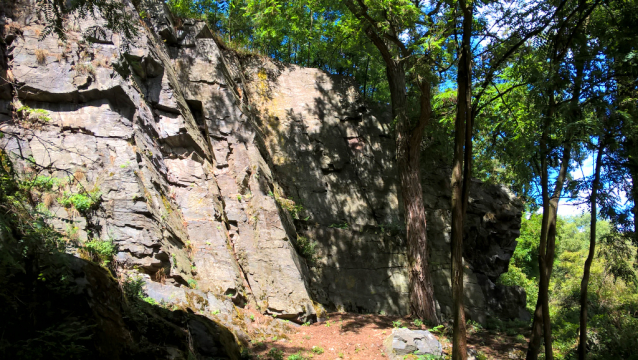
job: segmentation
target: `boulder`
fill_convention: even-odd
[[[437,356],[441,356],[443,353],[442,345],[428,330],[412,330],[405,328],[399,328],[393,330],[392,334],[386,339],[384,343],[388,357],[392,360],[402,360],[407,355],[420,355],[431,354]]]

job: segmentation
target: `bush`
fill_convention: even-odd
[[[104,266],[108,266],[117,251],[117,247],[111,239],[107,240],[94,239],[85,243],[82,249],[89,257],[89,259],[100,264]]]
[[[297,240],[297,248],[301,256],[313,262],[313,260],[316,254],[316,249],[317,243],[311,240],[304,236],[298,235]]]
[[[92,210],[97,207],[97,206],[101,200],[101,194],[96,187],[93,191],[84,193],[70,193],[65,190],[64,195],[57,199],[59,204],[69,209],[72,205],[80,214],[86,215],[90,210]]]

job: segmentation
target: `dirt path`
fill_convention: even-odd
[[[326,321],[304,326],[288,323],[291,332],[280,336],[262,337],[252,341],[252,350],[255,359],[292,360],[301,360],[305,359],[324,360],[346,359],[351,360],[376,360],[387,359],[383,342],[392,333],[392,329],[396,326],[414,329],[428,329],[424,325],[417,327],[411,319],[389,316],[366,314],[340,313],[330,313]],[[509,359],[522,353],[526,345],[526,336],[518,335],[519,331],[507,331],[510,335],[486,330],[470,326],[468,344],[480,354],[484,355],[483,359]],[[451,344],[444,327],[439,327],[438,331],[430,329],[442,344],[445,354],[451,354]]]

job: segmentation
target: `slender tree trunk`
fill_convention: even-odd
[[[457,111],[455,123],[455,132],[454,155],[452,177],[452,229],[451,233],[452,249],[452,283],[453,305],[453,345],[452,360],[465,360],[467,356],[467,350],[464,303],[463,280],[463,228],[468,199],[471,176],[472,120],[471,91],[471,39],[473,8],[467,4],[465,0],[460,0],[460,6],[464,14],[463,21],[463,30],[461,51],[459,61],[457,83],[458,81]]]
[[[545,161],[542,184],[544,196],[543,213],[543,223],[541,231],[541,241],[539,245],[539,264],[540,270],[539,297],[534,315],[534,319],[532,327],[532,334],[528,350],[527,359],[536,359],[540,346],[541,335],[545,341],[545,347],[546,359],[553,359],[551,332],[551,325],[549,313],[549,297],[548,290],[554,262],[558,204],[562,193],[571,157],[571,140],[569,138],[564,145],[560,169],[555,184],[554,192],[551,198],[548,197],[547,184],[547,179],[548,175],[546,161]]]
[[[596,241],[597,201],[598,189],[600,185],[600,174],[602,163],[602,159],[604,148],[604,140],[600,140],[599,148],[596,160],[594,176],[590,199],[590,211],[591,215],[590,230],[590,239],[589,252],[584,267],[584,271],[581,283],[580,306],[580,328],[578,352],[579,360],[585,360],[586,356],[587,328],[587,303],[588,293],[587,295],[591,266],[595,253]]]

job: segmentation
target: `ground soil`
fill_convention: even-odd
[[[290,330],[278,335],[267,337],[260,337],[251,341],[251,350],[255,359],[286,359],[293,354],[299,354],[304,357],[293,357],[293,359],[333,360],[343,359],[360,360],[379,360],[387,358],[383,342],[392,332],[393,327],[400,326],[412,329],[432,329],[424,325],[417,327],[411,318],[368,314],[338,313],[330,313],[324,321],[308,325],[287,324]],[[469,327],[468,346],[489,359],[522,359],[528,335],[524,329],[509,329],[505,332],[490,331],[476,327]],[[444,327],[440,327],[432,331],[442,344],[445,354],[451,354],[451,331]],[[261,320],[263,316],[255,312],[254,323],[257,328],[262,321],[265,325],[269,320]],[[283,355],[279,358],[275,353]]]

